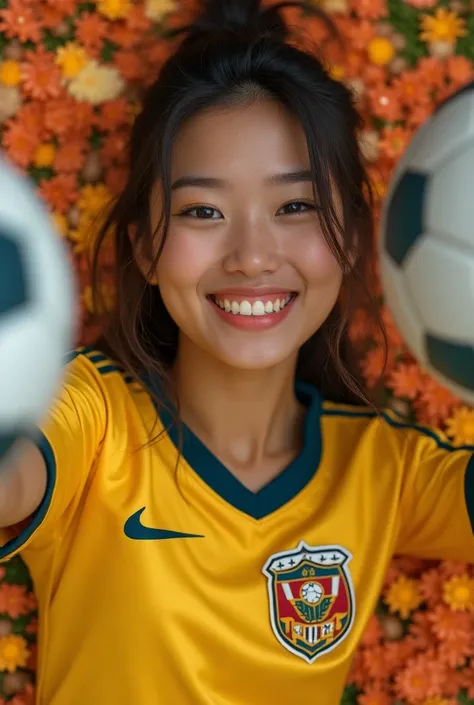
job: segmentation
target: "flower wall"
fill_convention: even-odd
[[[46,201],[56,228],[68,240],[81,285],[81,343],[93,343],[98,331],[92,306],[87,253],[96,217],[125,181],[127,135],[139,108],[142,89],[152,81],[172,45],[166,37],[166,28],[186,23],[191,6],[187,0],[97,0],[91,3],[74,0],[0,0],[0,139],[7,156],[36,182],[39,195]],[[470,0],[320,0],[320,5],[331,15],[345,39],[346,53],[329,41],[320,22],[288,10],[298,43],[321,46],[332,76],[351,85],[365,120],[360,139],[374,185],[378,211],[394,167],[411,136],[439,102],[474,78],[474,2]],[[354,662],[343,702],[364,705],[444,705],[474,702],[474,567],[450,562],[432,563],[400,557],[392,561],[377,611],[372,618]],[[360,351],[362,370],[368,386],[405,417],[442,428],[454,443],[474,443],[474,411],[428,377],[404,347],[402,339],[381,302],[390,344],[388,364],[379,383],[383,360],[380,345],[363,311],[358,312],[351,324],[352,339]],[[32,705],[34,701],[35,640],[36,624],[35,601],[27,571],[18,558],[0,568],[0,704]],[[104,294],[111,295],[104,272]]]

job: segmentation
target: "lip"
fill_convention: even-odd
[[[214,298],[218,294],[212,294],[205,298],[214,311],[224,322],[233,327],[244,331],[255,332],[260,332],[275,327],[285,320],[293,308],[295,303],[298,298],[297,294],[293,296],[286,306],[278,312],[259,316],[246,316],[225,311],[215,302]],[[258,300],[262,298],[262,290],[260,290],[260,295],[251,297],[248,293],[245,297],[247,301],[252,301],[252,298]],[[293,293],[290,291],[272,290],[276,296]],[[226,290],[225,298],[231,295],[230,290]],[[270,289],[264,296],[271,296]],[[224,296],[224,293],[219,292],[219,297]],[[231,291],[236,295],[237,289]],[[251,291],[255,292],[255,288]],[[239,294],[239,298],[243,295]]]

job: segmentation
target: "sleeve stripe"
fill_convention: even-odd
[[[32,517],[30,522],[19,535],[7,542],[4,546],[0,547],[0,559],[5,559],[19,550],[22,549],[43,522],[50,506],[56,479],[56,465],[54,455],[49,442],[41,432],[35,441],[45,460],[47,471],[47,482],[45,494],[36,512]]]
[[[474,455],[472,455],[468,463],[465,475],[465,494],[467,509],[469,516],[473,533],[474,535]]]

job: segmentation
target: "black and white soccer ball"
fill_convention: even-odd
[[[26,179],[9,166],[0,154],[0,463],[18,436],[28,433],[42,417],[57,391],[66,354],[72,348],[75,331],[75,288],[72,273],[63,244],[54,232],[50,217]]]
[[[397,168],[385,202],[381,221],[380,254],[381,279],[387,305],[409,349],[423,367],[443,385],[469,403],[474,403],[474,82],[444,102],[415,135]]]

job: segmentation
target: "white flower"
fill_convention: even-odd
[[[0,84],[0,125],[4,122],[15,115],[19,109],[22,103],[21,93],[17,86],[11,87]]]
[[[100,65],[96,60],[91,60],[71,81],[68,86],[68,91],[76,100],[88,102],[95,105],[117,98],[122,92],[125,86],[124,81],[118,69],[114,67]]]
[[[145,0],[145,15],[151,22],[159,22],[167,13],[174,12],[177,8],[177,4],[176,0]]]

